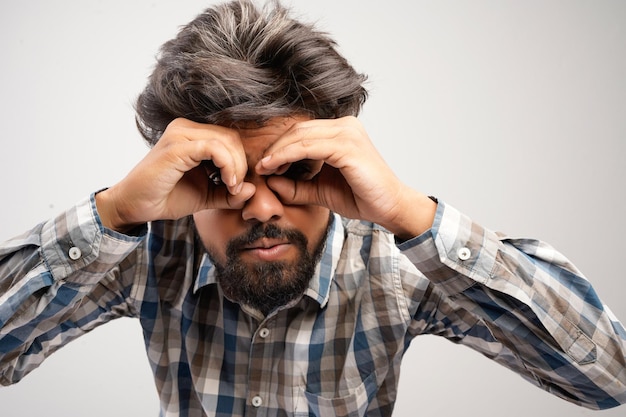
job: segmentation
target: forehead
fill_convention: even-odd
[[[290,117],[288,118],[279,118],[271,119],[264,125],[259,127],[241,128],[238,130],[249,165],[255,164],[276,141],[296,123],[308,119],[301,117]]]

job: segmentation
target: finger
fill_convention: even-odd
[[[250,199],[254,194],[257,188],[252,184],[244,181],[238,194],[230,194],[225,187],[213,187],[207,194],[207,200],[204,209],[240,209],[244,207],[246,201]]]
[[[313,179],[322,169],[324,165],[323,161],[310,160],[307,165],[308,167],[308,172],[303,174],[299,179],[305,181]]]
[[[286,163],[288,164],[284,164],[277,168],[274,173],[276,175],[282,175],[290,169],[292,164],[290,163]]]
[[[299,182],[283,177],[276,176],[268,178],[267,183],[270,188],[279,195],[280,199],[284,204],[291,205],[320,205],[320,202],[314,191],[314,187],[311,186],[311,182]]]
[[[255,167],[256,172],[262,175],[281,175],[288,171],[284,167],[290,164],[305,160],[317,161],[315,167],[319,170],[324,162],[337,168],[341,168],[340,158],[337,157],[343,152],[340,149],[341,145],[334,141],[327,139],[319,139],[315,140],[304,140],[290,143],[273,151],[259,161]]]
[[[198,123],[184,119],[175,119],[168,127],[164,135],[157,145],[169,146],[174,148],[176,152],[187,152],[187,154],[178,156],[186,165],[180,169],[186,171],[200,164],[205,160],[211,160],[219,172],[219,177],[232,194],[236,194],[246,174],[248,168],[244,149],[239,135],[235,130],[215,125],[210,125]]]
[[[371,147],[371,143],[363,127],[355,117],[345,117],[338,119],[312,120],[296,123],[265,151],[265,157],[260,160],[255,168],[260,175],[268,175],[276,173],[278,168],[282,165],[304,159],[320,160],[336,168],[343,168],[360,157],[363,152]]]
[[[225,185],[230,193],[234,195],[238,193],[246,173],[247,169],[247,164],[243,148],[231,145],[220,140],[214,140],[210,141],[195,141],[184,144],[180,151],[186,154],[189,158],[188,165],[202,166],[206,175],[214,185]]]
[[[265,159],[262,158],[257,164],[255,168],[260,175],[268,175],[273,174],[280,175],[287,171],[286,166],[291,163],[304,159],[314,159],[312,154],[308,154],[308,148],[317,142],[326,139],[335,137],[337,133],[336,127],[334,128],[331,120],[314,120],[295,123],[280,137],[266,149],[264,153]],[[283,150],[283,158],[279,160],[275,155],[279,150]],[[291,157],[284,153],[284,148],[291,148],[292,152]]]
[[[242,144],[238,138],[236,143],[230,143],[225,146],[228,153],[228,155],[214,154],[212,162],[219,171],[216,175],[225,184],[232,195],[235,195],[239,193],[248,169],[246,155]]]
[[[326,207],[334,211],[344,214],[350,213],[354,204],[354,198],[347,183],[337,170],[330,168],[323,171],[319,176],[312,180],[293,180],[282,176],[272,176],[267,179],[267,184],[273,191],[277,193],[284,204],[291,205],[317,205]]]

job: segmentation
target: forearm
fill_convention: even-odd
[[[626,345],[624,327],[606,311],[587,280],[564,257],[544,243],[532,240],[512,240],[483,228],[442,202],[429,237],[407,242],[400,248],[425,275],[461,307],[477,316],[495,338],[519,359],[519,364],[503,363],[534,380],[544,388],[577,403],[593,408],[610,407],[626,401],[624,386],[626,377],[625,357]]]
[[[26,372],[39,364],[47,354],[95,325],[93,321],[102,320],[107,314],[104,306],[123,302],[122,289],[126,284],[113,278],[114,271],[141,239],[125,237],[106,231],[99,223],[93,199],[83,202],[54,219],[41,224],[29,233],[0,245],[0,358],[0,379],[3,384],[15,382]],[[31,346],[36,341],[37,349],[31,350]],[[116,295],[107,289],[116,289]]]

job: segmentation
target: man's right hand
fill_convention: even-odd
[[[96,195],[96,204],[102,222],[105,227],[122,232],[149,221],[167,219],[177,219],[205,209],[216,208],[242,208],[244,204],[255,192],[254,184],[243,182],[248,169],[244,149],[237,131],[220,126],[203,124],[180,118],[171,122],[157,143],[150,151],[131,171],[122,181]],[[211,161],[213,165],[219,169],[223,184],[217,185],[212,182],[205,168],[201,165],[202,161]]]

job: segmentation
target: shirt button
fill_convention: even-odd
[[[81,259],[82,254],[81,250],[77,247],[74,246],[69,249],[68,254],[69,258],[73,260],[78,260],[80,257]]]
[[[265,328],[261,328],[259,332],[259,336],[262,338],[266,338],[269,334],[270,333],[269,329]]]
[[[457,253],[459,259],[463,261],[470,259],[471,253],[470,249],[466,247],[463,247],[459,249]]]
[[[261,406],[263,402],[262,398],[260,396],[256,396],[254,397],[253,397],[251,402],[254,407],[257,408]]]

